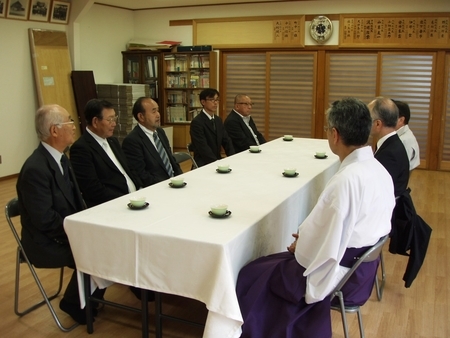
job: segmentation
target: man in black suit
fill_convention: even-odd
[[[191,122],[190,131],[191,140],[194,152],[194,158],[199,167],[213,162],[222,158],[221,155],[221,146],[224,149],[227,156],[233,155],[235,152],[232,142],[227,133],[220,118],[215,115],[219,101],[219,92],[215,89],[209,88],[202,91],[199,96],[203,109]]]
[[[70,150],[70,157],[79,186],[88,207],[94,206],[132,192],[136,191],[141,187],[141,183],[137,175],[129,169],[125,156],[121,148],[118,139],[112,136],[117,122],[117,117],[112,104],[105,100],[93,99],[86,104],[84,112],[87,124],[86,130],[83,134],[72,146]]]
[[[182,174],[181,169],[172,154],[170,147],[169,141],[164,131],[160,126],[160,116],[158,104],[150,98],[142,97],[135,102],[133,109],[133,115],[138,124],[125,138],[122,144],[122,148],[127,158],[129,166],[139,177],[144,187],[160,182],[177,175]],[[158,150],[156,137],[158,138],[162,148]]]
[[[395,196],[399,196],[407,189],[409,178],[409,160],[404,146],[396,132],[396,127],[398,119],[398,108],[392,100],[387,98],[379,97],[374,100],[368,105],[373,122],[372,125],[371,134],[377,142],[377,146],[374,157],[384,166],[391,176],[394,184],[394,190]]]
[[[74,142],[74,122],[67,111],[58,105],[47,105],[38,109],[35,118],[36,131],[41,142],[35,151],[25,162],[20,172],[16,186],[18,197],[22,228],[22,244],[32,264],[39,268],[53,268],[66,266],[75,269],[75,263],[63,224],[64,218],[85,208],[76,180],[69,162],[63,152]],[[81,324],[86,324],[85,310],[80,309],[80,304],[76,272],[75,270],[60,302],[60,308],[67,313],[76,321]]]
[[[227,132],[232,141],[236,153],[249,149],[251,145],[260,145],[266,142],[264,136],[258,131],[254,122],[250,114],[253,104],[249,96],[242,94],[240,94],[235,97],[234,104],[234,109],[229,114],[225,120],[224,125]]]

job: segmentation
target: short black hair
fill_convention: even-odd
[[[200,102],[201,100],[205,100],[208,98],[213,98],[217,95],[218,96],[220,96],[219,92],[216,89],[212,88],[206,88],[208,89],[204,89],[199,95]]]
[[[404,124],[408,124],[410,119],[410,109],[408,104],[404,102],[392,99],[392,100],[396,105],[398,109],[398,113],[399,117],[404,117]]]
[[[103,109],[114,109],[114,108],[113,104],[108,101],[99,99],[90,99],[92,100],[88,101],[84,109],[84,113],[87,125],[92,125],[92,121],[94,117],[97,117],[98,119],[102,119],[103,117],[102,113]]]
[[[368,106],[358,99],[352,97],[348,97],[333,103],[327,112],[327,116],[329,128],[335,128],[338,132],[344,144],[348,146],[361,146],[367,144],[372,125],[372,120]]]
[[[133,106],[132,113],[137,122],[138,120],[138,114],[141,113],[145,113],[145,110],[143,106],[143,101],[150,98],[146,97],[139,97],[135,102]]]

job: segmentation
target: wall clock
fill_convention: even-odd
[[[333,28],[331,20],[328,17],[324,16],[317,16],[311,21],[310,28],[310,34],[313,39],[318,43],[322,43],[328,40],[330,37],[332,33]]]

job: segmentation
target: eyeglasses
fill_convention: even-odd
[[[115,122],[115,124],[118,120],[118,116],[114,116],[114,117],[105,118],[101,117],[100,119],[103,119],[111,124]]]
[[[242,102],[236,104],[240,104],[247,105],[249,107],[251,107],[255,105],[254,103]]]
[[[208,98],[205,100],[211,102],[215,103],[219,103],[220,101],[220,99],[216,98],[218,99]]]
[[[60,127],[64,125],[70,124],[74,124],[75,121],[71,118],[70,117],[70,121],[66,122],[63,122],[55,124],[56,126]]]

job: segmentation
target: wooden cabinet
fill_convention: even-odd
[[[123,79],[124,83],[148,84],[150,88],[150,96],[159,104],[161,104],[159,99],[161,95],[160,88],[161,62],[161,52],[156,52],[142,51],[122,51],[123,59]]]
[[[179,123],[184,124],[188,123],[201,111],[202,107],[199,98],[199,94],[203,89],[211,87],[216,88],[217,84],[216,67],[216,53],[212,52],[188,52],[184,53],[163,53],[163,92],[164,119],[166,123],[174,124]]]

